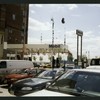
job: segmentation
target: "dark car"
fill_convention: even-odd
[[[64,96],[68,97],[69,96],[74,97],[78,96],[87,97],[85,96],[91,97],[95,97],[100,96],[100,70],[90,69],[73,69],[71,70],[70,70],[65,73],[60,77],[52,82],[47,88],[39,91],[24,95],[23,94],[23,98],[25,96],[29,97],[28,96],[34,97],[37,96],[39,97],[40,96],[62,96],[66,97]]]
[[[8,91],[12,94],[17,95],[15,96],[19,96],[29,93],[34,92],[38,90],[44,89],[46,87],[46,83],[49,82],[53,81],[53,80],[63,73],[63,69],[62,68],[60,69],[47,69],[47,70],[42,72],[41,74],[37,75],[37,77],[35,78],[28,78],[20,80],[14,83],[9,87]]]

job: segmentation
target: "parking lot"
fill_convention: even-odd
[[[7,87],[4,85],[0,85],[0,97],[7,97],[5,96],[10,97],[15,97],[9,93]]]

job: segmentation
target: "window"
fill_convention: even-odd
[[[100,92],[100,87],[99,89],[100,81],[100,76],[97,74],[98,75],[94,74],[86,74],[88,75],[83,74],[83,76],[81,73],[79,76],[78,74],[77,81],[77,82],[75,86],[76,89],[79,88],[83,90],[87,91]]]
[[[0,62],[0,68],[7,68],[6,62],[5,61],[1,61],[3,62]]]
[[[15,20],[15,14],[13,14],[12,17],[13,20]]]

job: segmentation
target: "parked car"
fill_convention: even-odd
[[[93,58],[92,60],[91,58],[90,65],[87,67],[85,68],[90,69],[100,69],[100,58]]]
[[[39,63],[33,62],[34,67],[41,67]]]
[[[36,69],[33,68],[29,69],[24,69],[19,71],[18,73],[6,75],[4,79],[4,83],[7,84],[9,85],[7,86],[9,86],[16,81],[20,80],[21,79],[32,77],[34,77],[38,74],[44,71],[44,69]]]
[[[43,89],[46,87],[46,83],[49,82],[53,81],[53,80],[63,73],[63,69],[62,68],[60,69],[46,69],[46,71],[44,71],[40,74],[36,76],[38,77],[32,78],[28,78],[20,80],[14,83],[9,87],[8,91],[12,94],[17,95],[15,96],[19,96],[33,92]]]
[[[11,70],[15,70],[16,68],[16,72],[18,69],[18,71],[22,69],[29,68],[34,68],[34,66],[32,62],[33,61],[23,60],[0,60],[0,83],[2,83],[4,79],[4,76],[9,74],[13,71]]]
[[[84,69],[74,69],[70,70],[65,73],[64,74],[54,81],[48,86],[47,87],[46,89],[41,90],[34,93],[30,93],[30,94],[23,95],[23,97],[28,96],[26,97],[30,96],[32,97],[33,96],[50,96],[48,97],[53,96],[75,96],[73,97],[80,96],[84,97],[86,96],[91,97],[95,97],[100,96],[100,70]]]

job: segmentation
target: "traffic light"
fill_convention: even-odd
[[[64,25],[65,22],[65,19],[63,17],[61,21]]]

